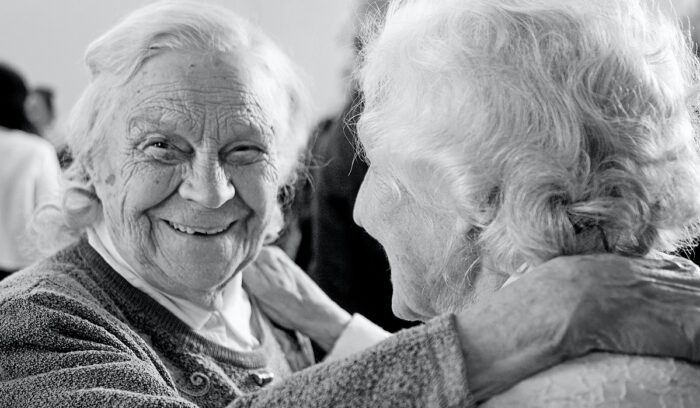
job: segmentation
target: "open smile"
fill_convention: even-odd
[[[162,220],[169,226],[176,231],[182,233],[195,236],[214,236],[222,234],[229,230],[235,221],[227,225],[219,227],[201,227],[189,226],[181,224],[176,223],[172,221],[166,220]]]

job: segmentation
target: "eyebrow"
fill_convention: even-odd
[[[177,127],[183,125],[189,128],[195,128],[196,122],[184,114],[175,110],[159,108],[160,109],[149,109],[141,110],[129,117],[127,127],[128,131],[130,132],[135,128],[144,125],[152,127],[157,127],[162,130],[174,132]]]
[[[187,113],[182,110],[173,107],[153,106],[143,106],[139,109],[133,109],[127,120],[127,131],[131,136],[136,136],[134,130],[144,129],[148,131],[159,131],[176,134],[179,127],[182,132],[198,133],[200,124]],[[239,137],[258,140],[261,138],[263,143],[268,144],[274,143],[275,135],[273,128],[270,124],[269,118],[262,114],[257,115],[253,114],[239,116],[235,114],[246,113],[245,108],[233,114],[226,115],[223,119],[224,127],[234,131]]]

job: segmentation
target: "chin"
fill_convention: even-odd
[[[243,256],[239,253],[217,250],[211,251],[201,250],[203,248],[171,247],[158,254],[156,265],[167,275],[178,282],[196,290],[204,290],[217,288],[230,279],[237,271]]]
[[[431,319],[434,316],[423,313],[418,312],[414,309],[409,306],[404,302],[397,297],[395,293],[392,299],[392,310],[395,316],[403,320],[410,321],[424,322]]]

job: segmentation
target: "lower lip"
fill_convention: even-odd
[[[185,232],[178,230],[171,226],[169,222],[163,220],[163,223],[171,230],[184,236],[195,238],[215,238],[227,234],[236,223],[235,221],[232,223],[224,230],[215,234],[189,234]]]

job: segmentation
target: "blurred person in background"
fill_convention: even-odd
[[[56,152],[51,143],[37,136],[37,129],[25,112],[26,100],[28,93],[25,81],[19,73],[7,65],[0,65],[0,249],[0,278],[28,265],[39,257],[27,233],[34,211],[43,204],[50,203],[56,199],[59,188],[60,169],[57,158]]]
[[[51,142],[56,147],[59,162],[62,169],[66,169],[72,163],[72,158],[66,142],[66,137],[64,133],[56,124],[56,116],[54,100],[55,94],[52,88],[45,86],[39,86],[32,89],[26,99],[25,108],[27,117],[37,130],[38,134]]]
[[[40,86],[42,87],[36,87],[29,92],[25,102],[25,111],[28,119],[34,126],[38,134],[46,138],[53,126],[55,121],[54,98],[54,92],[51,88]]]
[[[355,80],[349,77],[349,88],[345,105],[340,113],[321,127],[313,148],[314,166],[312,172],[314,185],[308,190],[311,196],[312,255],[307,274],[337,303],[351,313],[359,313],[388,331],[392,332],[415,324],[396,317],[391,311],[391,297],[392,291],[388,261],[381,245],[362,228],[355,224],[352,215],[356,197],[367,169],[366,163],[356,158],[355,150],[357,143],[356,123],[362,111],[361,95]],[[361,33],[362,28],[367,22],[380,19],[386,9],[388,0],[357,0],[347,37],[353,48],[353,58],[348,71],[352,71],[363,49]]]

